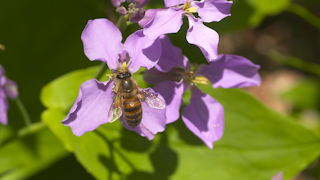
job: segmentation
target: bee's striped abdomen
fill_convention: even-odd
[[[142,117],[142,112],[141,103],[139,99],[135,96],[131,96],[123,99],[123,112],[124,118],[126,122],[129,126],[134,128],[135,127],[140,124]]]

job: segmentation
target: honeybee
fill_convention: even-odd
[[[108,115],[108,122],[113,122],[114,121],[123,115],[127,125],[133,128],[139,125],[141,121],[143,114],[141,103],[143,101],[150,107],[158,109],[165,109],[165,104],[162,100],[152,93],[144,90],[138,86],[135,80],[134,80],[130,71],[122,68],[121,70],[117,70],[113,73],[112,77],[114,84],[113,90],[115,94],[114,100],[109,110]]]

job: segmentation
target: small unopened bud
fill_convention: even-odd
[[[112,5],[115,7],[119,7],[121,4],[122,3],[126,1],[124,0],[111,0]]]
[[[125,7],[121,6],[117,8],[116,11],[120,16],[125,16],[127,13],[127,11]]]
[[[135,0],[136,6],[136,8],[139,8],[144,6],[151,0]]]
[[[135,12],[129,17],[129,21],[133,23],[137,23],[138,22],[142,19],[143,19],[143,18],[145,14],[145,10],[143,8],[139,8],[139,10]]]

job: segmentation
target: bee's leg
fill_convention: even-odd
[[[138,97],[140,101],[144,101],[145,99],[145,97],[140,93],[138,93],[137,96]]]
[[[120,108],[122,97],[118,98],[116,98],[114,104],[116,105],[114,106],[118,108],[119,106]]]

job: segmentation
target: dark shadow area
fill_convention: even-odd
[[[30,180],[64,180],[79,179],[94,180],[94,179],[77,161],[74,156],[72,154],[57,162],[50,167],[36,174],[29,178],[27,179]]]
[[[117,173],[117,174],[121,175],[121,173],[118,168],[117,164],[115,163],[114,154],[114,148],[112,144],[112,141],[108,140],[105,136],[98,131],[95,131],[107,144],[109,148],[110,157],[106,157],[105,155],[100,154],[99,157],[99,161],[109,170],[108,177],[105,178],[110,180],[112,179],[112,175],[113,173]]]
[[[130,174],[127,178],[129,180],[143,179],[150,180],[148,179],[157,180],[166,180],[176,171],[178,164],[178,154],[168,147],[168,139],[166,133],[161,133],[161,137],[160,142],[155,149],[150,155],[151,162],[152,162],[155,173],[152,173],[154,174],[139,171],[135,171]]]
[[[204,145],[203,141],[202,141],[188,129],[181,118],[181,114],[185,106],[182,106],[180,112],[180,118],[172,124],[175,127],[179,134],[179,138],[189,144],[194,145],[199,145],[203,146]],[[169,126],[168,124],[167,126]]]
[[[122,148],[129,151],[141,152],[146,152],[152,145],[151,141],[149,141],[146,139],[142,139],[140,135],[133,131],[130,131],[124,128],[121,128],[121,133],[120,144]]]
[[[215,30],[220,34],[237,30],[247,27],[249,23],[249,20],[254,12],[254,10],[248,3],[248,1],[233,1],[233,3],[231,7],[231,16],[225,18],[218,22],[213,22],[209,24],[206,23],[206,27],[207,26]]]

